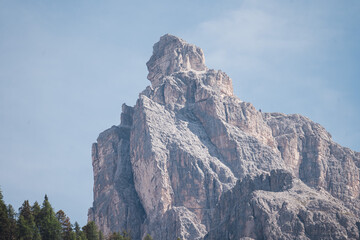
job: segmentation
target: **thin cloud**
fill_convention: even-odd
[[[338,88],[348,64],[352,62],[355,55],[349,56],[345,55],[349,50],[354,42],[353,38],[358,36],[354,22],[357,17],[355,13],[360,4],[345,4],[334,1],[288,1],[276,0],[270,1],[244,0],[239,8],[224,12],[221,16],[204,21],[198,25],[196,31],[188,34],[199,46],[203,47],[206,57],[207,65],[211,68],[221,69],[228,73],[233,80],[235,94],[245,101],[251,102],[257,107],[269,112],[300,113],[325,126],[333,135],[335,140],[346,146],[357,146],[343,137],[343,132],[349,132],[350,125],[355,119],[359,119],[359,112],[351,113],[356,107],[356,99],[351,98],[345,88]],[[359,138],[359,133],[354,132],[354,137],[346,136],[350,139]],[[355,79],[348,79],[347,84],[356,84]],[[353,119],[343,117],[352,115]]]
[[[316,48],[320,48],[323,41],[330,38],[337,33],[325,26],[324,17],[316,11],[309,8],[302,7],[294,4],[279,4],[279,1],[272,1],[273,4],[264,4],[257,1],[244,1],[241,8],[229,12],[218,18],[203,22],[199,26],[199,31],[206,39],[211,39],[212,47],[216,46],[224,46],[231,51],[210,53],[212,54],[207,58],[216,62],[220,61],[226,61],[222,64],[234,65],[234,57],[241,56],[240,59],[235,59],[239,64],[247,64],[249,59],[256,63],[256,67],[261,61],[252,58],[257,57],[263,57],[268,54],[274,54],[276,57],[275,61],[295,55],[302,55],[311,51]]]

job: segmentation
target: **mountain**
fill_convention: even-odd
[[[147,64],[149,72],[147,77],[151,83],[140,95],[134,107],[123,105],[120,124],[102,132],[92,147],[92,160],[94,175],[94,198],[93,207],[89,209],[88,219],[94,221],[104,233],[127,229],[135,239],[141,239],[148,233],[155,239],[268,239],[359,239],[360,221],[360,185],[359,180],[360,154],[333,142],[329,133],[320,125],[298,114],[262,113],[251,104],[241,100],[233,94],[232,81],[224,72],[206,68],[203,50],[173,35],[163,35],[153,48],[153,54]]]

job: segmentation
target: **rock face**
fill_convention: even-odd
[[[302,239],[359,239],[359,224],[357,215],[350,211],[338,200],[325,191],[317,191],[307,186],[298,179],[293,178],[290,173],[283,170],[272,170],[270,174],[263,174],[254,178],[246,177],[237,183],[233,189],[223,194],[216,208],[211,228],[205,239]]]
[[[89,211],[89,220],[94,220],[105,234],[125,230],[130,231],[133,239],[141,239],[148,233],[155,239],[286,239],[358,239],[360,223],[360,186],[359,180],[360,154],[333,142],[329,133],[319,125],[302,116],[259,112],[249,103],[244,102],[233,95],[232,81],[225,73],[206,68],[203,50],[174,36],[164,35],[154,46],[153,54],[147,64],[151,83],[140,95],[135,107],[123,105],[121,124],[104,131],[93,145],[94,193],[93,207]]]
[[[130,135],[132,122],[133,108],[123,105],[123,111],[121,115],[121,126],[114,126],[100,134],[96,142],[92,147],[92,160],[94,175],[94,207],[89,210],[88,218],[96,222],[100,228],[104,233],[109,233],[115,231],[115,229],[131,229],[132,235],[135,239],[140,239],[140,228],[145,218],[145,213],[135,188],[134,184],[132,168],[130,160]]]

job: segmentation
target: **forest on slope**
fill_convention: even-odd
[[[41,206],[36,200],[31,206],[28,200],[25,200],[17,213],[11,204],[6,205],[3,199],[2,193],[0,188],[0,240],[83,240],[131,240],[131,233],[127,233],[126,231],[119,232],[115,232],[105,237],[102,232],[98,230],[98,228],[93,221],[88,222],[85,226],[81,227],[76,221],[73,225],[68,217],[63,210],[54,211],[46,194]],[[145,240],[152,240],[151,236],[147,234]]]

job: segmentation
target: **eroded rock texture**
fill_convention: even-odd
[[[254,178],[246,177],[237,183],[233,189],[223,194],[216,208],[213,218],[211,229],[205,239],[319,239],[359,239],[358,216],[345,207],[339,200],[335,198],[325,191],[317,191],[309,187],[299,180],[292,177],[290,173],[283,170],[272,170],[270,174],[263,174]]]
[[[333,142],[329,133],[319,125],[302,116],[259,112],[249,103],[243,102],[233,94],[232,81],[225,73],[206,68],[203,50],[174,36],[164,35],[154,46],[153,55],[147,64],[151,83],[140,95],[135,107],[123,106],[121,124],[102,132],[93,147],[94,189],[94,203],[89,212],[89,220],[94,220],[104,233],[126,230],[131,232],[134,239],[142,239],[148,232],[155,239],[248,239],[355,239],[359,237],[359,174],[360,154]]]

